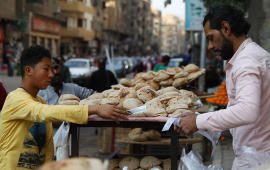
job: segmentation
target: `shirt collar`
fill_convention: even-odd
[[[229,64],[233,65],[236,59],[239,54],[248,44],[253,42],[251,38],[247,38],[240,46],[235,53],[228,63]]]

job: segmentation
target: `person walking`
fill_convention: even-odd
[[[157,72],[161,70],[166,70],[167,68],[165,67],[169,64],[170,58],[170,57],[166,55],[162,57],[161,63],[157,64],[154,68],[153,70]]]
[[[70,83],[71,81],[69,67],[68,67],[64,65],[65,60],[64,60],[63,56],[60,56],[56,58],[59,60],[59,65],[63,76],[62,77],[62,81],[65,83]]]
[[[154,64],[152,62],[150,56],[144,66],[144,70],[145,72],[153,70],[154,66]]]

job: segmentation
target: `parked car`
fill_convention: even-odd
[[[83,86],[87,86],[89,83],[90,78],[93,72],[97,70],[98,69],[93,63],[94,59],[92,58],[72,58],[74,59],[70,59],[65,62],[64,65],[69,67],[71,78],[75,84],[77,84]]]
[[[129,66],[127,58],[121,57],[117,58],[114,58],[113,64],[114,66],[114,70],[118,78],[119,77],[125,77],[126,75],[129,71]],[[110,70],[110,67],[108,61],[106,61],[106,70]]]
[[[169,63],[167,67],[168,68],[172,68],[179,67],[180,64],[183,60],[183,58],[171,58]]]

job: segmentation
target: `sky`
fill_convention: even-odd
[[[164,1],[166,0],[152,0],[152,6],[157,9],[161,11],[163,15],[167,13],[175,15],[181,18],[185,19],[185,2],[182,1],[184,0],[171,0],[171,4],[168,4],[165,9],[164,5]]]

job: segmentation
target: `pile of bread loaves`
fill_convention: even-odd
[[[139,160],[136,158],[130,156],[125,158],[121,160],[109,160],[109,166],[108,170],[121,170],[125,168],[123,167],[127,167],[128,170],[151,170],[152,168],[162,170],[162,169],[166,170],[170,170],[171,168],[171,161],[170,159],[160,160],[158,158],[151,156],[147,156],[140,160]]]
[[[142,128],[135,128],[131,130],[128,135],[131,140],[141,142],[152,140],[159,140],[161,137],[160,133],[158,131],[154,130],[149,130],[145,132],[142,131]]]

